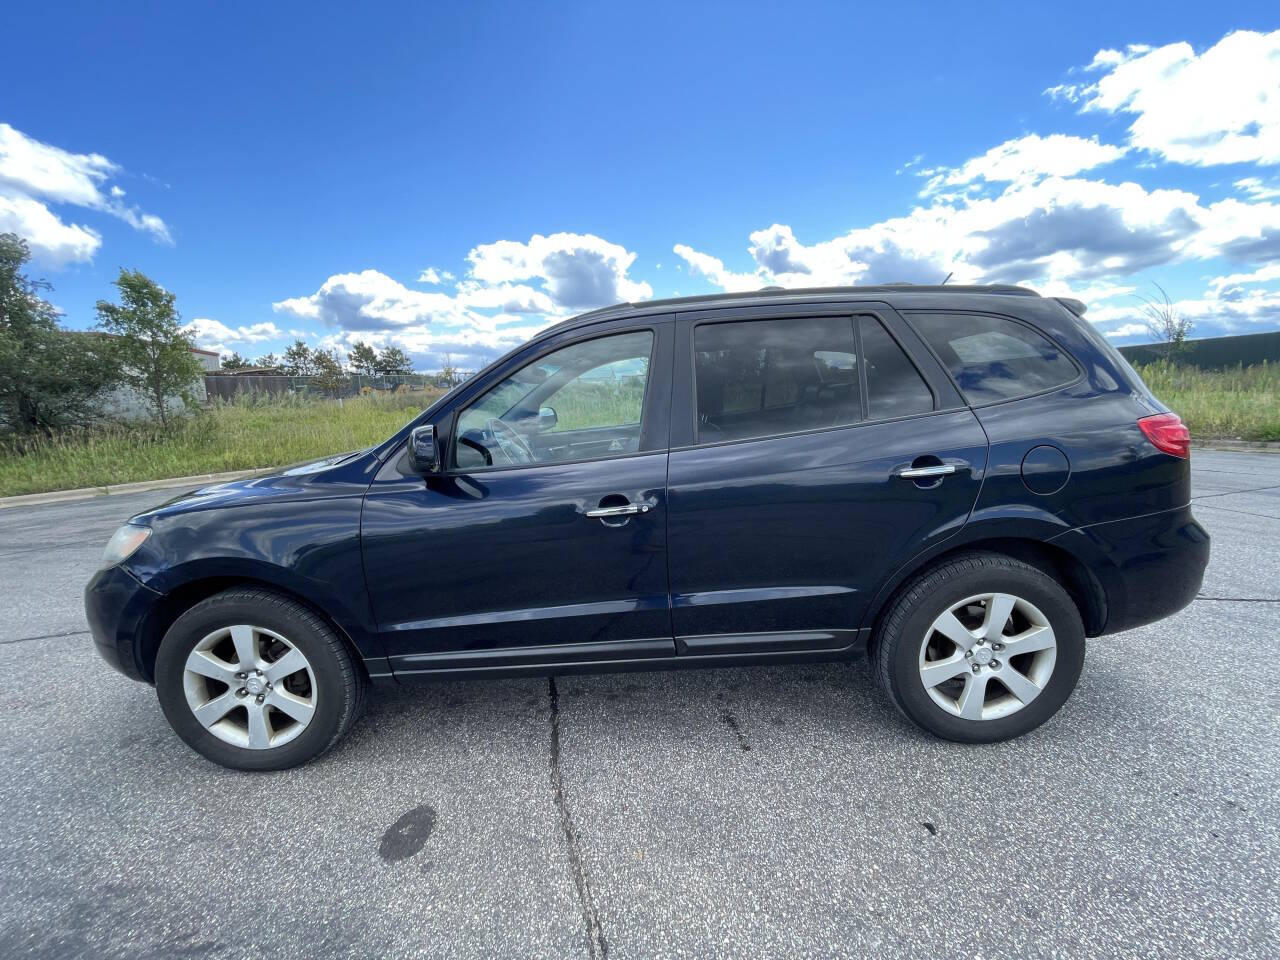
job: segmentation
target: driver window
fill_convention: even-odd
[[[654,336],[647,330],[582,341],[537,359],[497,384],[469,406],[459,417],[453,447],[454,465],[464,469],[595,458],[635,452],[639,449],[643,405]]]

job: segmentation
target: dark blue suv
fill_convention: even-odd
[[[85,595],[88,618],[101,655],[128,676],[155,684],[162,709],[180,737],[209,759],[239,769],[278,769],[307,761],[335,743],[357,718],[370,680],[405,683],[442,677],[498,676],[849,659],[867,653],[879,685],[909,719],[939,736],[958,741],[999,741],[1034,729],[1067,701],[1082,667],[1086,638],[1131,628],[1179,611],[1198,591],[1210,541],[1189,510],[1189,433],[1085,319],[1083,304],[1015,287],[889,286],[716,295],[610,307],[555,325],[439,400],[389,440],[372,448],[245,481],[211,486],[133,518],[118,531]]]

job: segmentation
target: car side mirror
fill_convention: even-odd
[[[554,408],[548,406],[544,406],[539,409],[537,422],[539,432],[546,432],[552,430],[558,423],[558,416]]]
[[[410,463],[415,472],[422,474],[433,473],[440,471],[440,455],[433,425],[428,424],[416,427],[410,433],[408,447]]]

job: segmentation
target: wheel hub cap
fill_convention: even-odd
[[[254,696],[260,695],[265,692],[268,686],[264,678],[259,675],[255,674],[249,676],[246,680],[244,685],[247,693]]]
[[[1053,672],[1056,656],[1056,638],[1047,617],[1027,599],[1007,593],[986,593],[969,597],[946,608],[936,617],[922,639],[919,654],[919,673],[922,685],[935,704],[952,715],[975,721],[998,719],[1021,710],[1044,690]]]

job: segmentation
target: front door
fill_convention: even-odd
[[[580,331],[531,349],[441,415],[436,431],[449,435],[442,472],[426,477],[387,468],[367,493],[361,524],[365,571],[375,615],[394,671],[401,679],[455,669],[515,669],[566,660],[615,661],[673,655],[666,567],[666,433],[672,322],[660,321],[585,335]]]
[[[864,313],[845,305],[824,310],[810,306],[784,316],[762,311],[718,311],[681,321],[680,341],[692,362],[680,366],[690,381],[677,385],[668,486],[672,617],[679,653],[693,655],[842,649],[854,645],[871,595],[890,573],[926,545],[955,533],[966,523],[987,465],[985,432],[954,390],[924,375],[932,361],[916,340],[914,352],[905,348],[910,332],[893,326],[897,318],[884,306]]]

